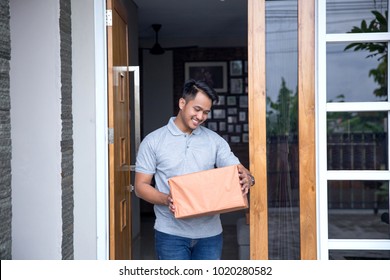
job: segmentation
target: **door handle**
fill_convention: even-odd
[[[134,185],[130,184],[131,185],[128,185],[125,187],[126,191],[133,192],[134,190]]]
[[[129,165],[125,164],[120,167],[120,171],[128,171],[135,172],[135,170],[136,166],[134,165]]]

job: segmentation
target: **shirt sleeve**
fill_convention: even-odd
[[[155,174],[156,170],[156,160],[155,153],[153,147],[153,142],[151,138],[150,137],[146,137],[141,143],[137,154],[135,171],[138,172],[148,174]]]
[[[224,167],[226,166],[240,164],[240,163],[239,159],[235,156],[230,147],[228,143],[224,138],[220,137],[219,137],[218,141],[218,145],[216,162],[216,166],[219,167]]]

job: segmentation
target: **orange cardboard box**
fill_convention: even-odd
[[[171,194],[176,208],[175,215],[176,218],[185,218],[224,213],[248,208],[248,200],[247,195],[243,196],[239,179],[237,165],[230,166],[192,173],[173,177],[168,180],[171,190]]]

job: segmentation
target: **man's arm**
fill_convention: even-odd
[[[153,178],[153,174],[148,174],[136,172],[135,175],[135,192],[138,197],[153,204],[164,205],[169,206],[172,200],[170,195],[168,194],[163,193],[159,191],[154,187],[151,184]]]

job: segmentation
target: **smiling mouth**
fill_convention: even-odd
[[[201,124],[202,122],[194,118],[193,117],[192,121],[195,126],[197,126]]]

